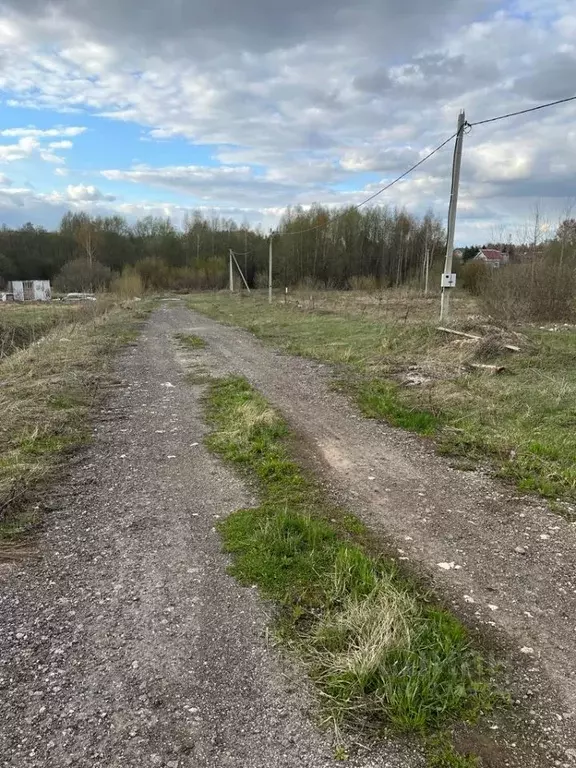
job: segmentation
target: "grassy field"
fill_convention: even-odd
[[[5,542],[0,554],[6,554],[6,541],[18,538],[33,526],[38,515],[32,492],[42,481],[51,476],[66,454],[90,438],[90,412],[99,397],[109,371],[111,358],[120,345],[134,337],[139,319],[145,315],[141,306],[103,301],[89,308],[76,307],[12,308],[6,313],[12,326],[17,328],[19,321],[26,328],[34,327],[34,342],[0,360],[0,536],[0,540]],[[41,326],[38,317],[43,319],[45,334],[38,337]]]
[[[327,502],[319,486],[300,467],[292,456],[288,426],[243,379],[233,378],[214,382],[208,392],[208,417],[213,426],[209,447],[241,468],[258,485],[261,506],[233,513],[219,526],[227,549],[234,557],[232,572],[244,585],[258,584],[263,595],[276,601],[279,608],[278,636],[299,655],[318,689],[326,722],[336,731],[336,756],[346,758],[345,735],[348,726],[367,728],[375,735],[385,729],[422,736],[431,764],[439,768],[471,768],[477,764],[474,756],[457,752],[450,737],[453,727],[461,722],[474,723],[503,700],[494,687],[492,667],[474,647],[465,629],[455,617],[438,607],[413,584],[401,577],[391,560],[367,554],[362,545],[365,529],[359,521]]]
[[[426,299],[392,291],[378,295],[344,293],[295,295],[285,304],[279,300],[270,307],[261,295],[241,298],[220,294],[206,294],[190,297],[190,306],[220,321],[245,327],[269,343],[288,352],[335,364],[343,386],[353,394],[365,414],[435,439],[439,451],[455,457],[462,468],[470,468],[488,460],[498,475],[512,479],[521,491],[533,491],[552,499],[576,501],[576,330],[570,327],[549,328],[530,327],[498,329],[481,317],[472,299],[455,296],[450,326],[484,337],[482,342],[437,331],[438,298]],[[510,342],[520,347],[520,353],[508,352],[503,345]],[[493,371],[492,366],[504,369],[496,376]]]
[[[73,322],[77,322],[81,317],[94,314],[97,309],[93,305],[88,306],[84,304],[38,303],[36,304],[0,304],[0,360],[18,350],[24,348],[42,337],[53,328]]]

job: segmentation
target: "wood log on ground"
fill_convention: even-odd
[[[482,341],[483,337],[477,335],[464,332],[444,327],[436,327],[439,331],[467,338],[478,341]],[[521,351],[520,347],[514,345],[508,344],[503,344],[502,346],[507,349],[514,352],[519,352]]]

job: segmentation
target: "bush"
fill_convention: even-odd
[[[269,278],[268,272],[261,271],[256,273],[254,280],[254,287],[257,289],[264,289],[268,288],[268,284]]]
[[[491,271],[483,286],[481,294],[481,303],[486,311],[493,317],[507,322],[518,320],[531,321],[567,321],[573,318],[575,313],[576,273],[574,266],[570,264],[560,264],[548,256],[540,261],[508,266]]]
[[[379,283],[377,278],[372,275],[368,276],[362,275],[357,276],[352,276],[349,280],[349,284],[350,290],[356,291],[373,292],[377,291],[379,288]]]
[[[139,261],[135,265],[135,269],[141,278],[145,291],[163,290],[168,287],[170,276],[170,268],[165,262],[159,259],[149,257]]]
[[[224,260],[220,258],[216,257],[196,260],[192,266],[187,267],[173,268],[170,273],[169,286],[172,290],[183,291],[206,290],[222,289],[227,285],[228,279],[228,274]]]
[[[470,293],[476,296],[482,293],[486,282],[490,276],[490,268],[481,262],[470,261],[462,266],[460,270],[460,278],[462,287]]]
[[[162,260],[147,258],[136,263],[135,268],[142,279],[145,290],[152,291],[171,290],[187,292],[196,290],[219,289],[223,288],[227,285],[228,275],[226,264],[222,258],[216,257],[196,260],[193,265],[185,267],[171,267]]]
[[[85,258],[79,258],[65,264],[54,280],[54,287],[56,291],[65,293],[70,292],[97,292],[106,290],[111,282],[112,273],[109,267],[97,261],[90,261]]]
[[[132,298],[141,296],[144,292],[144,287],[142,279],[140,275],[133,267],[127,266],[123,270],[121,275],[116,276],[113,280],[110,288],[112,293],[124,298]]]

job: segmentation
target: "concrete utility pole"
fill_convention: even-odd
[[[245,286],[248,293],[250,293],[250,289],[245,276],[241,269],[239,264],[236,258],[236,256],[233,250],[230,250],[230,253]]]
[[[273,268],[273,237],[270,233],[269,242],[269,264],[268,287],[268,298],[269,304],[272,304],[272,290]]]
[[[229,288],[231,293],[233,293],[234,289],[233,278],[233,266],[232,255],[232,251],[230,248],[229,253]]]
[[[449,293],[451,289],[451,283],[452,265],[457,208],[463,141],[465,122],[465,114],[463,110],[459,113],[452,172],[452,182],[448,218],[447,247],[445,260],[444,273],[442,277],[442,286],[440,320],[443,320],[448,317],[449,309]]]
[[[244,231],[244,274],[247,275],[247,267],[248,247],[248,232],[246,228]]]
[[[427,219],[426,224],[425,240],[423,269],[424,275],[424,295],[427,296],[428,294],[429,280],[429,260],[430,256],[429,249],[429,223]]]

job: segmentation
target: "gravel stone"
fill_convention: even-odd
[[[174,307],[183,331],[197,334],[206,340],[213,364],[247,378],[275,406],[280,409],[297,432],[302,458],[320,474],[335,500],[357,514],[381,540],[383,548],[395,557],[398,545],[404,549],[412,570],[419,574],[485,638],[501,647],[511,669],[509,684],[520,699],[528,677],[541,726],[549,728],[550,742],[567,749],[576,747],[576,657],[574,639],[576,608],[576,527],[550,509],[544,500],[521,494],[482,471],[471,472],[454,469],[447,458],[437,455],[431,443],[381,422],[365,419],[346,395],[334,389],[334,370],[307,359],[286,355],[266,346],[247,331],[221,324],[199,314]],[[529,543],[529,557],[510,557],[522,540]],[[386,493],[375,494],[366,477],[373,477]],[[529,660],[518,649],[525,647],[537,649]],[[461,596],[473,594],[476,604],[467,604]],[[497,595],[498,612],[489,608]],[[567,712],[567,718],[560,722],[555,715]],[[554,531],[554,537],[539,534],[543,530]]]
[[[202,388],[185,383],[186,363],[172,336],[194,321],[191,315],[178,307],[159,309],[146,325],[139,343],[122,354],[117,367],[122,382],[98,417],[93,443],[72,462],[67,477],[60,477],[51,492],[36,555],[20,562],[0,565],[0,768],[139,768],[156,765],[171,768],[321,768],[336,765],[329,737],[315,728],[313,704],[304,675],[266,644],[267,609],[256,590],[240,587],[226,572],[228,561],[214,532],[214,519],[254,502],[252,491],[203,447]],[[389,741],[354,756],[348,764],[358,768],[418,768],[424,764],[416,747]]]

